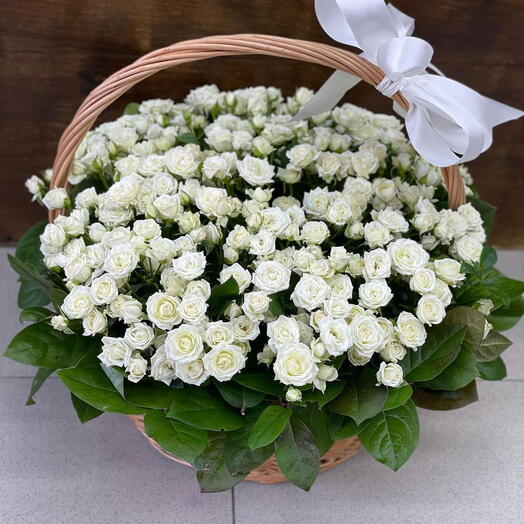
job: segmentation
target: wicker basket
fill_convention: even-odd
[[[324,471],[332,468],[340,464],[348,459],[359,451],[361,447],[359,440],[355,436],[335,442],[333,445],[320,459],[320,471]],[[250,472],[244,480],[265,484],[272,484],[276,483],[287,482],[287,479],[280,469],[277,463],[274,454],[262,464]],[[168,458],[191,468],[191,464],[178,458],[162,449],[155,440],[151,438],[145,433],[144,426],[144,420],[142,415],[129,415],[129,417],[136,427],[141,433],[157,451]]]
[[[384,80],[385,74],[376,65],[349,51],[324,44],[259,34],[240,34],[238,35],[214,36],[182,42],[151,52],[110,76],[88,95],[61,136],[53,166],[51,188],[67,187],[67,179],[76,150],[87,132],[102,112],[113,102],[140,81],[158,72],[176,65],[221,56],[258,54],[300,60],[344,71],[357,76],[370,85],[376,86]],[[465,202],[465,190],[458,166],[442,167],[442,175],[448,194],[448,204],[453,210]],[[354,437],[337,442],[321,459],[321,470],[330,469],[355,454],[361,446],[358,439]],[[263,483],[273,483],[286,481],[273,456],[249,474],[247,480]],[[190,465],[159,448],[157,443],[145,435],[142,416],[130,416],[137,427],[157,450],[171,459],[183,464]],[[405,111],[409,106],[404,97],[398,92],[391,96]],[[49,212],[49,219],[53,220],[62,211],[54,210]]]

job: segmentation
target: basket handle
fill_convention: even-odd
[[[65,187],[75,152],[86,134],[101,113],[112,103],[136,84],[155,73],[176,65],[221,56],[259,54],[294,59],[318,64],[350,73],[357,76],[370,85],[377,86],[383,79],[385,75],[376,65],[349,51],[324,44],[275,36],[256,34],[241,34],[237,35],[215,36],[180,42],[148,53],[109,77],[91,92],[78,109],[71,122],[64,131],[59,141],[53,165],[53,174],[50,187]],[[450,208],[454,209],[465,202],[465,188],[457,165],[442,168],[443,179],[448,192],[448,203]],[[409,104],[398,91],[392,97],[404,110],[408,110]],[[50,212],[49,219],[54,219],[61,211],[55,210]]]

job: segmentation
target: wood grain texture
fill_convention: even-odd
[[[333,43],[322,31],[315,18],[312,0],[195,0],[183,2],[176,0],[3,0],[0,4],[0,143],[1,167],[0,242],[14,241],[36,220],[46,215],[40,207],[31,204],[23,184],[28,176],[51,165],[59,134],[87,93],[107,76],[148,51],[181,40],[216,34],[257,32]],[[426,39],[436,47],[434,62],[450,76],[494,98],[516,106],[522,106],[521,90],[524,83],[524,58],[521,52],[524,3],[520,0],[448,0],[421,2],[394,0],[397,7],[416,18],[416,35]],[[189,89],[204,83],[217,83],[223,90],[259,84],[276,85],[289,94],[298,84],[318,88],[330,72],[318,66],[264,57],[230,57],[181,66],[153,77],[132,90],[102,117],[108,119],[118,116],[127,102],[152,97],[182,98]],[[470,166],[482,195],[500,208],[491,240],[499,246],[524,247],[523,209],[524,185],[521,168],[524,163],[524,122],[518,121],[496,129],[494,146]],[[358,85],[345,99],[376,111],[392,112],[389,101],[366,86]]]

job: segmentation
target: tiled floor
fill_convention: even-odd
[[[195,523],[278,524],[285,523],[318,524],[403,522],[412,523],[524,523],[524,322],[508,333],[515,344],[506,353],[508,379],[498,383],[480,383],[479,390],[481,401],[460,411],[446,412],[420,411],[422,429],[419,447],[407,465],[396,473],[387,470],[363,452],[337,468],[319,476],[309,495],[288,484],[265,486],[244,482],[232,492],[209,495],[200,494],[191,471],[162,457],[149,446],[124,416],[107,414],[85,425],[78,423],[66,391],[57,379],[50,380],[39,393],[36,406],[24,407],[32,375],[31,369],[4,358],[0,359],[0,523],[79,524],[85,523],[112,524],[135,522],[188,524]],[[0,249],[0,349],[4,348],[19,327],[15,278],[5,259],[6,249]],[[512,276],[524,279],[524,252],[506,251],[499,255],[499,267]]]

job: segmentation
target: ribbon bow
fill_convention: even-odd
[[[389,98],[399,90],[409,103],[409,109],[406,114],[394,103],[394,109],[405,117],[406,130],[413,146],[420,155],[436,166],[442,167],[472,160],[491,146],[493,127],[510,120],[520,118],[524,112],[488,98],[461,83],[446,77],[427,73],[426,69],[432,69],[441,75],[440,71],[430,63],[434,50],[428,42],[412,36],[415,20],[382,0],[315,0],[315,8],[318,20],[326,33],[336,41],[361,49],[363,57],[379,66],[385,74],[385,78],[376,88]],[[347,91],[360,81],[358,77],[342,71],[336,71],[305,106],[300,110],[294,119],[305,119],[333,108]]]

